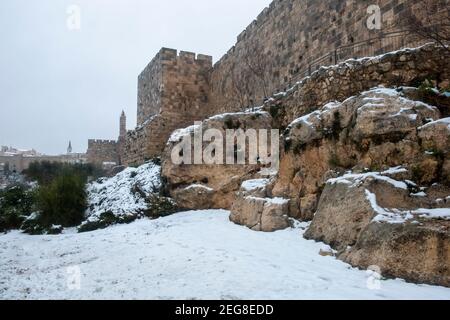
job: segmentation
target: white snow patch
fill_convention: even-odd
[[[394,167],[382,172],[381,173],[381,174],[386,175],[392,175],[401,173],[405,173],[409,171],[405,168],[401,166],[397,166],[399,167]]]
[[[398,97],[402,94],[400,92],[394,89],[388,88],[382,87],[384,86],[380,86],[371,89],[367,91],[362,92],[362,95],[366,95],[370,93],[374,93],[381,94],[391,97]]]
[[[199,127],[198,125],[193,125],[186,128],[178,129],[173,132],[170,137],[168,141],[168,143],[175,143],[180,142],[181,139],[185,136],[195,132],[193,131]]]
[[[366,197],[370,202],[371,206],[378,215],[372,220],[375,222],[385,222],[393,224],[400,224],[404,223],[408,220],[415,218],[409,213],[403,214],[399,211],[390,211],[380,207],[377,203],[376,195],[368,190],[366,190]]]
[[[436,124],[447,124],[447,127],[449,131],[450,129],[450,117],[446,118],[444,118],[434,121],[428,123],[423,126],[419,127],[418,129],[420,130]]]
[[[439,219],[450,220],[450,208],[443,208],[431,209],[421,208],[407,211],[403,211],[398,209],[388,209],[380,207],[377,202],[376,195],[368,190],[366,190],[366,196],[377,215],[373,220],[375,222],[384,222],[394,224],[401,224],[409,221],[411,222],[418,217],[428,219]]]
[[[417,193],[411,194],[411,196],[416,197],[427,197],[427,194],[424,192],[422,191]]]
[[[244,112],[228,113],[216,115],[209,118],[208,120],[222,120],[230,116],[239,116],[254,115],[258,115],[266,117],[268,117],[270,116],[268,112],[264,111],[255,111],[251,112]]]
[[[435,209],[418,209],[413,211],[413,214],[417,214],[421,216],[420,217],[424,218],[439,219],[450,220],[450,208],[437,208]]]
[[[265,198],[266,202],[273,204],[283,205],[289,203],[290,200],[289,199],[279,198],[281,197],[278,197],[274,198]]]
[[[288,126],[288,128],[292,128],[300,124],[305,124],[309,126],[310,126],[314,125],[308,120],[313,116],[316,116],[320,118],[320,117],[322,113],[321,111],[315,111],[311,113],[296,119]]]
[[[265,198],[250,196],[248,196],[244,198],[246,199],[263,201],[266,203],[281,205],[283,205],[289,203],[289,201],[291,200],[278,197],[274,198]]]
[[[380,173],[374,172],[365,173],[359,174],[348,173],[340,177],[331,179],[326,182],[332,184],[343,183],[352,185],[352,187],[356,187],[363,181],[368,178],[371,178],[384,181],[392,185],[397,188],[407,190],[408,188],[405,182],[398,181],[393,179],[389,177],[381,175]],[[385,171],[391,174],[401,172],[403,172],[402,169],[394,169],[396,168]]]
[[[202,189],[207,191],[210,192],[214,191],[215,190],[211,188],[204,185],[198,184],[194,184],[192,185],[191,185],[185,188],[184,190],[198,189]]]
[[[256,179],[252,180],[248,180],[243,182],[241,186],[241,189],[245,191],[253,191],[262,188],[266,187],[267,185],[270,181],[270,179]]]

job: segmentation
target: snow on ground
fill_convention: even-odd
[[[380,290],[371,290],[367,284],[374,284],[367,272],[358,270],[332,257],[321,257],[318,252],[327,247],[322,244],[305,240],[301,237],[302,229],[290,229],[273,233],[258,233],[233,224],[228,220],[229,212],[213,210],[182,213],[157,220],[142,219],[129,225],[121,225],[89,233],[79,234],[72,233],[55,236],[30,236],[14,232],[0,236],[0,299],[155,299],[389,299],[450,299],[450,288],[410,284],[400,280],[382,280]],[[80,286],[77,291],[76,271],[81,271]]]

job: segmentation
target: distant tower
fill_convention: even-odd
[[[73,149],[72,148],[71,141],[69,141],[69,145],[67,149],[67,154],[71,154]]]
[[[127,132],[126,129],[126,116],[124,111],[123,110],[120,119],[120,133],[119,137],[121,138],[125,137]]]

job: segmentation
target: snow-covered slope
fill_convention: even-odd
[[[94,222],[102,218],[100,216],[106,212],[111,212],[114,216],[124,219],[128,217],[135,217],[139,215],[148,208],[148,203],[146,198],[153,193],[158,193],[161,187],[160,175],[161,171],[161,166],[151,162],[136,168],[130,167],[110,178],[102,178],[88,185],[87,190],[89,207],[87,211],[87,222]]]
[[[14,232],[0,236],[0,299],[24,298],[29,299],[106,299],[135,299],[297,299],[450,299],[450,289],[446,288],[409,284],[401,280],[384,280],[379,283],[366,272],[354,269],[332,257],[324,257],[318,254],[321,249],[328,251],[323,245],[302,239],[303,230],[299,227],[273,233],[258,233],[233,224],[228,220],[229,212],[212,210],[181,213],[156,220],[143,219],[128,225],[121,225],[102,230],[81,234],[65,234],[57,236],[30,236]],[[76,284],[76,275],[79,270],[81,274],[79,291]]]

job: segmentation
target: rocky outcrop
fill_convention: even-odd
[[[418,188],[416,184],[407,179],[411,174],[404,168],[394,168],[384,172],[376,173],[348,174],[328,181],[321,198],[318,208],[311,225],[305,234],[306,238],[325,242],[338,251],[338,257],[356,267],[367,268],[374,265],[378,266],[386,277],[397,277],[417,282],[450,286],[450,201],[443,198],[450,193],[450,188],[442,185],[435,185],[429,188]],[[405,179],[405,181],[399,181],[392,178]]]
[[[406,93],[418,91],[413,88],[388,89],[384,88],[375,88],[348,99],[341,103],[333,102],[326,105],[321,109],[297,119],[290,124],[284,134],[284,153],[281,160],[278,178],[272,191],[274,196],[292,199],[290,210],[292,216],[304,220],[312,220],[319,199],[327,180],[340,175],[347,170],[383,169],[403,165],[411,169],[411,174],[418,183],[431,185],[436,182],[445,182],[449,173],[447,161],[449,131],[445,124],[447,120],[441,118],[441,113],[437,108],[418,101],[408,99]]]
[[[236,193],[240,188],[242,183],[253,178],[259,178],[261,169],[265,167],[264,162],[258,161],[250,164],[248,151],[246,155],[246,165],[225,165],[225,147],[224,156],[220,164],[173,164],[172,154],[179,144],[185,138],[190,136],[193,142],[195,126],[188,128],[174,132],[168,143],[164,152],[162,168],[162,174],[171,195],[177,202],[180,207],[191,209],[208,209],[215,208],[230,209],[235,199]],[[213,117],[202,122],[202,130],[215,129],[225,138],[227,130],[252,129],[265,129],[270,131],[272,127],[272,118],[267,112],[249,112],[245,113],[226,114]],[[202,152],[208,147],[209,143],[205,142],[202,147]],[[194,154],[194,146],[190,152]]]

